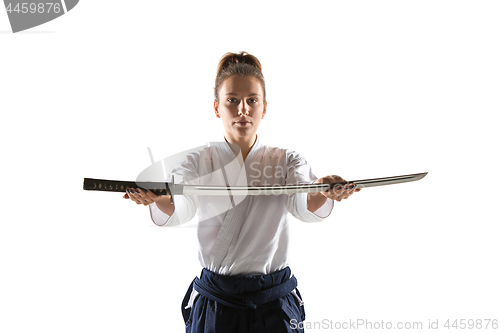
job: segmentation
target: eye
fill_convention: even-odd
[[[249,101],[252,103],[257,103],[257,99],[255,98],[251,98]]]
[[[227,100],[231,103],[236,101],[236,98],[230,98]]]

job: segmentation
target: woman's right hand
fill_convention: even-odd
[[[160,200],[163,196],[155,194],[155,193],[146,189],[134,188],[128,188],[126,189],[127,193],[122,197],[126,199],[130,199],[137,204],[142,204],[145,206],[147,206]]]

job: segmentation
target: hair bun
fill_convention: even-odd
[[[222,71],[234,64],[242,63],[250,65],[255,67],[262,72],[262,67],[260,61],[254,56],[244,51],[239,52],[241,53],[233,53],[229,52],[224,55],[221,59],[219,64],[221,72]]]

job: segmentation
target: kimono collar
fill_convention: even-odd
[[[250,150],[245,161],[254,156],[259,149],[261,144],[260,145],[260,140],[258,134],[254,143],[250,149]],[[224,149],[228,154],[234,158],[238,157],[233,150],[230,145],[232,145],[225,139],[227,138],[223,137],[225,144],[226,145],[223,145],[225,149]],[[238,148],[237,147],[239,153],[239,146]]]

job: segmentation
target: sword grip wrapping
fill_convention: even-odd
[[[84,178],[84,182],[83,187],[84,190],[97,191],[120,192],[126,192],[126,188],[136,188],[147,189],[152,192],[158,195],[171,195],[171,192],[169,188],[168,183],[154,182],[140,182],[138,183],[130,181],[125,181],[109,180],[88,178]]]

